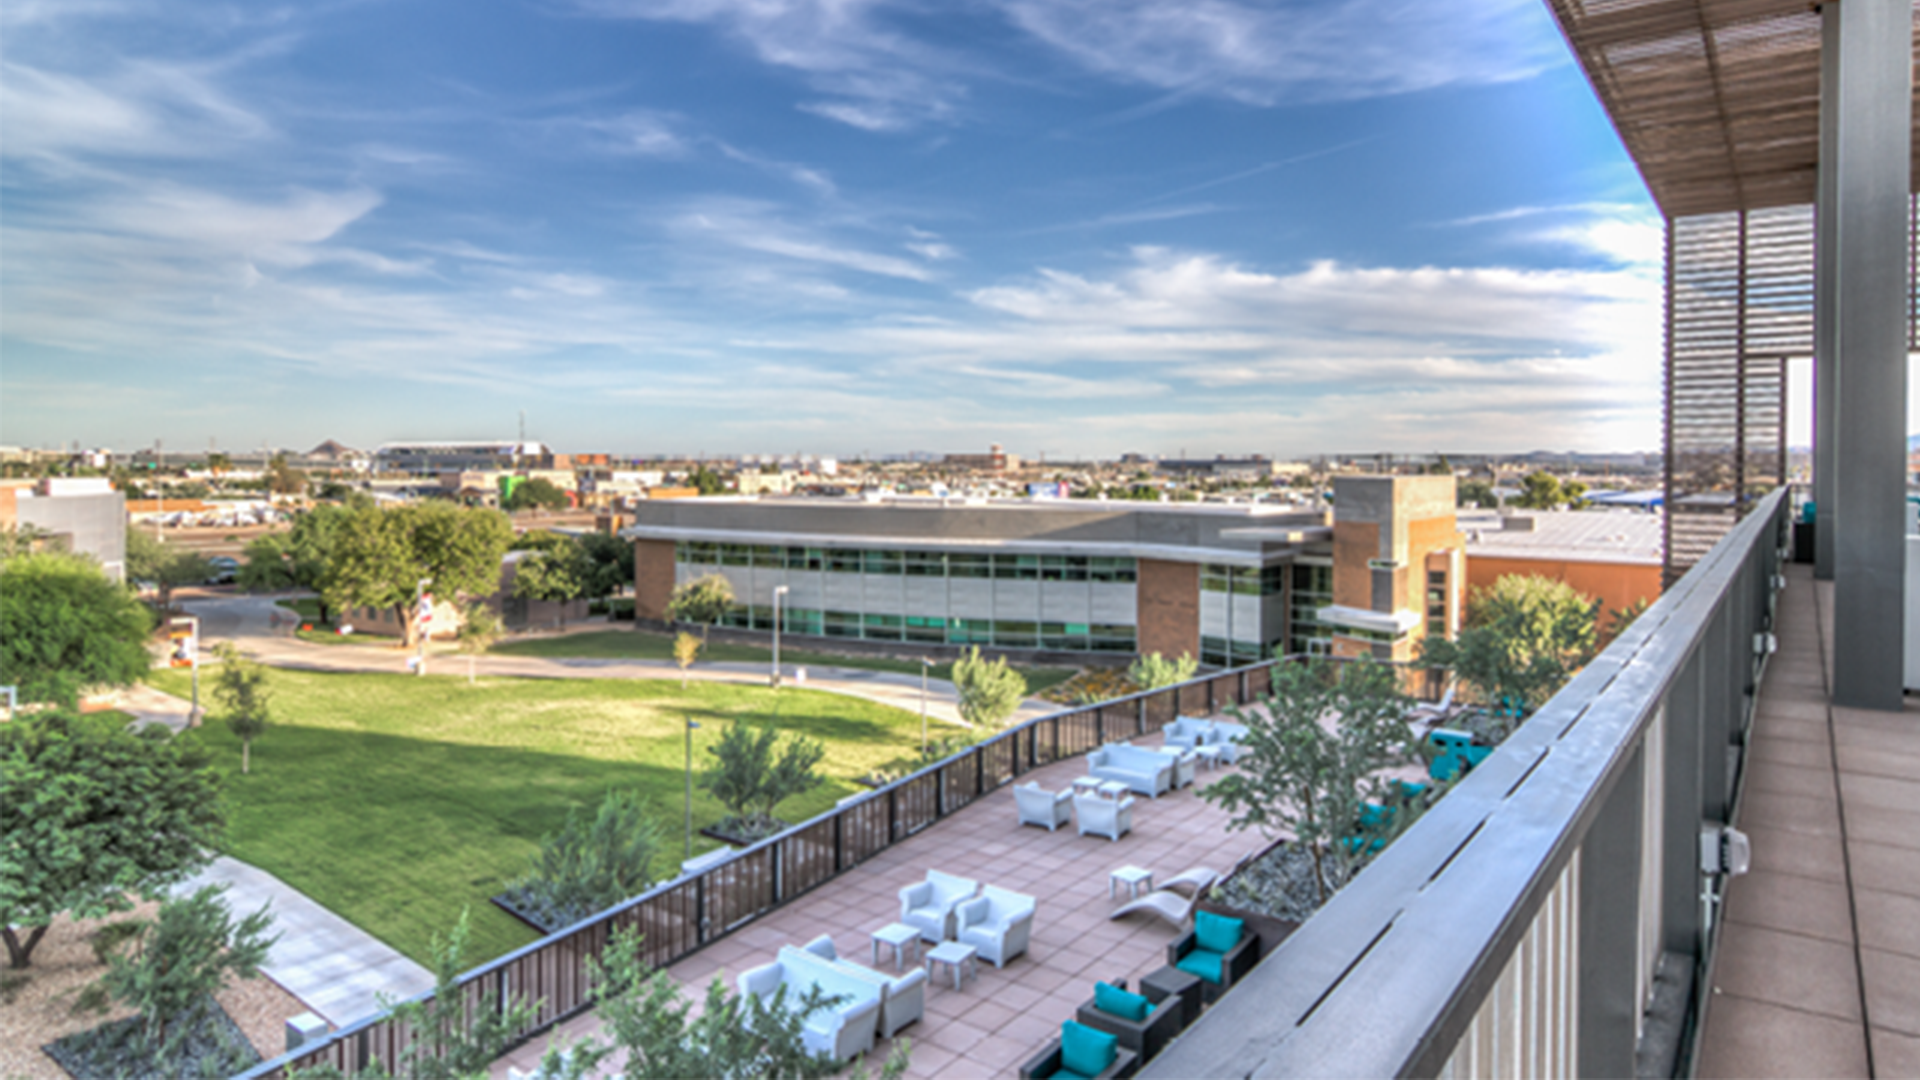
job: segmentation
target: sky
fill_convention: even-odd
[[[1656,210],[1541,0],[513,0],[485,4],[381,0],[297,4],[8,0],[0,21],[0,443],[184,449],[514,437],[524,411],[527,436],[566,451],[640,454],[972,452],[996,442],[1026,456],[1658,449],[1661,230]]]

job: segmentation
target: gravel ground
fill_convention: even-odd
[[[102,1016],[91,1013],[74,1014],[70,1008],[73,998],[105,970],[94,958],[86,935],[104,922],[153,915],[158,905],[144,902],[131,913],[79,924],[63,916],[57,919],[34,952],[32,966],[21,973],[0,966],[0,976],[28,975],[30,981],[14,990],[10,1001],[0,1002],[0,1077],[36,1080],[67,1080],[67,1073],[39,1048],[57,1038],[132,1014],[121,1008]],[[265,976],[230,986],[216,997],[264,1059],[284,1051],[285,1020],[309,1010],[295,998]]]

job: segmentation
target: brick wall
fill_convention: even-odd
[[[637,619],[665,620],[667,607],[671,600],[675,582],[675,544],[671,541],[642,539],[635,541],[635,615]]]
[[[1336,519],[1334,530],[1333,604],[1365,609],[1373,608],[1372,577],[1369,561],[1380,557],[1379,525],[1371,522],[1342,522]]]
[[[1199,656],[1199,568],[1197,564],[1143,558],[1138,560],[1137,599],[1137,649],[1142,654],[1158,653],[1170,658],[1184,655]]]

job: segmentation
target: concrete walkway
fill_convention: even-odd
[[[202,619],[203,650],[216,640],[231,640],[255,658],[273,666],[316,671],[405,673],[412,654],[394,646],[318,645],[289,635],[285,609],[277,608],[275,596],[183,596],[179,605]],[[468,656],[436,648],[428,653],[428,669],[431,674],[547,678],[679,679],[683,674],[674,662],[662,660],[556,659],[502,655]],[[866,699],[917,713],[921,708],[921,681],[916,675],[856,668],[808,666],[804,687]],[[702,662],[685,674],[690,680],[767,685],[770,665],[740,662]],[[926,713],[934,719],[961,725],[956,705],[958,695],[949,681],[927,680]],[[1062,706],[1030,697],[1008,723],[1061,711]],[[796,666],[782,664],[786,685],[795,685]]]
[[[1730,883],[1698,1075],[1705,1077],[1920,1076],[1920,701],[1908,696],[1901,714],[1854,709],[1831,704],[1832,583],[1814,581],[1807,566],[1791,566],[1780,609],[1779,646],[1760,689],[1738,822],[1752,843],[1752,870]]]
[[[262,971],[337,1029],[380,1009],[380,998],[401,1002],[433,987],[435,980],[429,971],[265,871],[225,856],[216,859],[204,872],[175,890],[183,895],[209,884],[228,884],[227,901],[237,915],[250,914],[267,904],[274,917],[273,932],[279,936]]]

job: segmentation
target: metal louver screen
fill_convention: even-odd
[[[1665,575],[1669,584],[1691,567],[1765,492],[1785,481],[1785,372],[1788,359],[1813,355],[1813,207],[1805,205],[1670,219],[1668,223],[1668,298],[1666,376]]]

